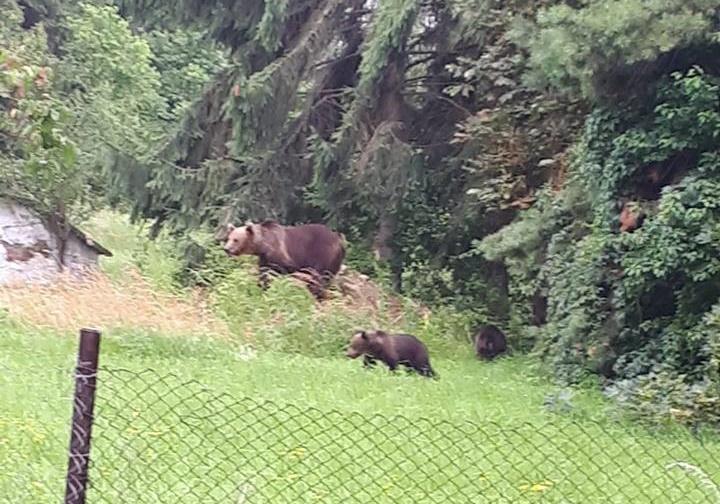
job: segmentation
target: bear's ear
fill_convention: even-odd
[[[246,233],[249,235],[253,235],[254,233],[253,225],[251,224],[247,224],[245,227]]]
[[[364,331],[360,331],[360,335],[362,339],[367,340],[368,338],[367,332],[363,330]]]
[[[228,223],[226,226],[226,230],[229,234],[230,233],[235,229],[235,225],[232,223]]]

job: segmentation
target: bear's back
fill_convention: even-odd
[[[344,254],[340,236],[325,225],[319,224],[306,224],[285,229],[285,248],[298,269],[311,268],[321,273],[327,271],[336,274],[339,270],[342,257],[338,262],[338,257]]]

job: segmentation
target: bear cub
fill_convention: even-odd
[[[362,355],[365,367],[373,366],[377,360],[384,362],[392,372],[401,364],[411,372],[414,371],[425,377],[436,377],[436,374],[430,365],[428,352],[426,346],[415,336],[407,334],[389,334],[380,330],[373,331],[359,331],[353,335],[346,353],[347,357],[354,359]]]
[[[500,329],[493,325],[485,325],[480,327],[473,337],[473,341],[476,355],[478,358],[490,360],[507,351],[507,346],[506,337]]]

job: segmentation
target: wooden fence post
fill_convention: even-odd
[[[81,329],[80,334],[80,339],[75,379],[75,388],[73,404],[73,411],[70,438],[68,466],[66,479],[65,504],[85,504],[88,476],[88,466],[90,458],[91,434],[92,426],[99,352],[100,332],[94,329]]]

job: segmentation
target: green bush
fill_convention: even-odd
[[[548,295],[547,324],[536,331],[535,349],[551,364],[562,381],[578,382],[591,372],[617,379],[617,397],[643,414],[659,418],[674,412],[681,420],[717,422],[718,391],[716,330],[711,329],[712,311],[720,296],[720,203],[716,200],[720,189],[720,173],[716,139],[720,136],[720,88],[717,80],[696,67],[683,74],[675,74],[661,85],[650,115],[631,110],[596,110],[588,119],[584,135],[574,150],[571,177],[560,196],[542,199],[517,222],[480,242],[477,247],[488,259],[504,259],[510,273],[515,301],[527,306],[532,292],[539,289]],[[658,199],[639,200],[647,215],[642,227],[631,233],[618,233],[619,202],[624,198],[635,198],[650,183],[648,173],[659,166],[666,171],[662,192],[653,187]]]
[[[214,311],[226,321],[235,335],[261,349],[323,357],[340,355],[353,332],[359,329],[379,328],[392,332],[411,332],[423,340],[435,355],[461,355],[471,352],[468,342],[470,324],[468,316],[448,308],[428,312],[424,318],[418,312],[418,305],[408,300],[401,300],[400,311],[397,311],[397,302],[384,297],[376,311],[345,305],[342,299],[330,299],[319,306],[306,288],[289,277],[281,276],[273,278],[268,289],[264,291],[258,285],[257,268],[252,259],[244,260],[227,275],[216,283],[210,290],[210,301]]]

